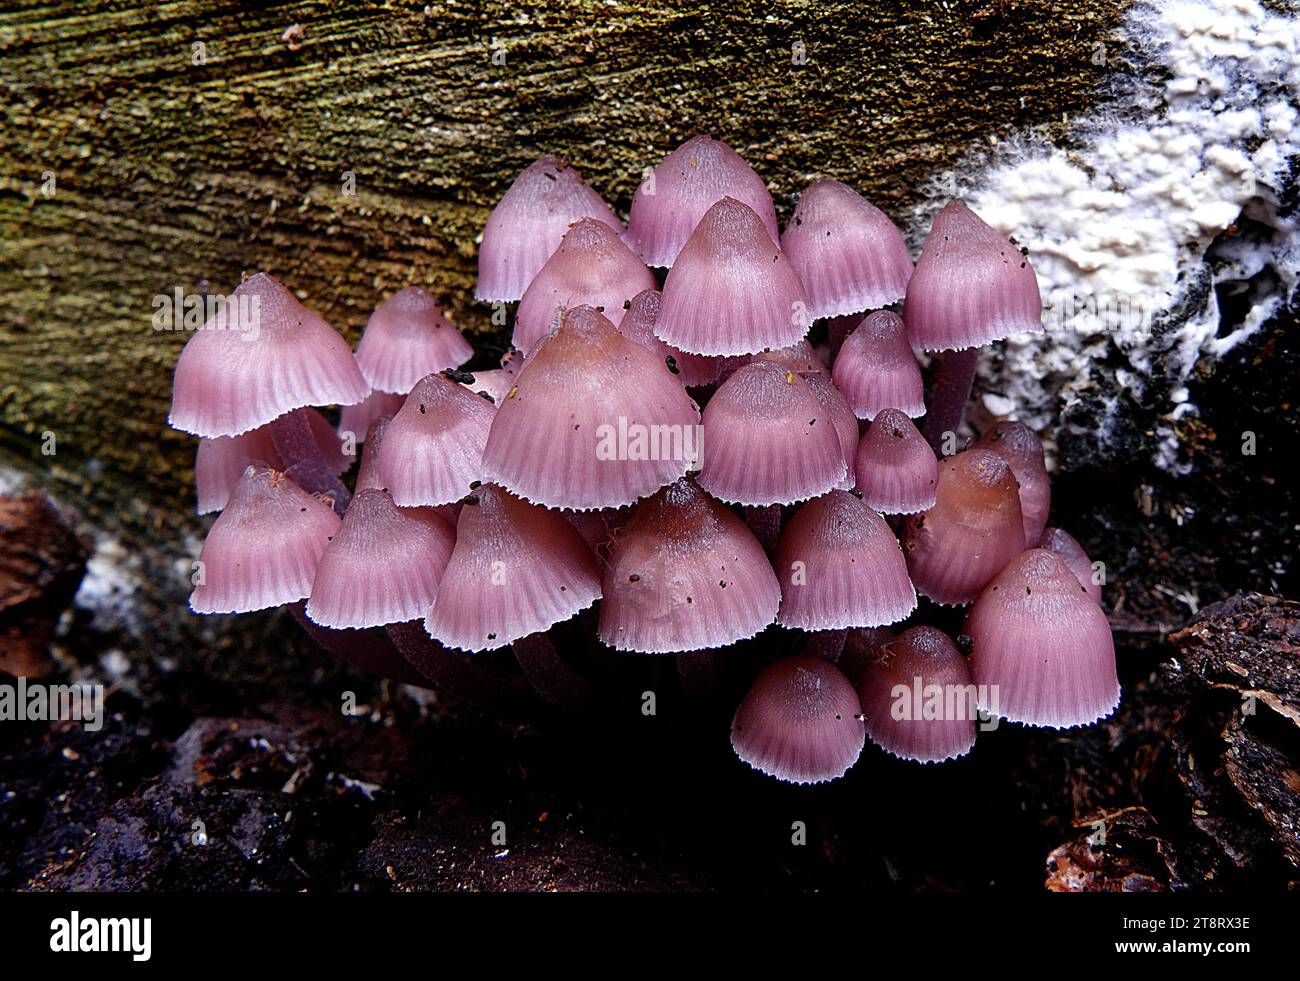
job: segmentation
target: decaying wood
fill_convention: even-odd
[[[622,211],[644,168],[692,132],[709,131],[741,147],[771,186],[784,213],[794,192],[816,174],[849,180],[895,211],[920,198],[919,182],[1012,131],[1063,126],[1062,117],[1088,106],[1119,50],[1113,37],[1118,0],[776,4],[449,3],[391,5],[183,3],[121,1],[25,5],[0,14],[0,239],[0,461],[37,473],[39,481],[131,531],[167,526],[171,538],[190,521],[192,440],[165,428],[170,372],[185,336],[151,329],[152,297],[176,287],[227,292],[245,271],[271,269],[353,338],[368,312],[385,293],[415,282],[446,298],[461,327],[474,334],[491,328],[486,309],[470,305],[476,236],[491,204],[525,164],[544,150],[566,156]]]

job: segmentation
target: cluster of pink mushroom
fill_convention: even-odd
[[[627,227],[571,166],[544,156],[522,172],[489,217],[480,245],[477,299],[514,307],[512,350],[497,368],[462,372],[475,351],[425,291],[411,286],[386,299],[372,314],[354,353],[334,329],[265,272],[246,279],[235,291],[259,298],[255,333],[220,313],[189,340],[177,364],[171,425],[200,437],[196,468],[200,514],[220,510],[203,546],[190,607],[198,613],[242,613],[286,605],[325,647],[370,669],[470,698],[580,705],[600,692],[568,647],[579,636],[605,659],[676,655],[682,679],[708,680],[718,652],[764,634],[773,643],[745,645],[752,683],[730,726],[738,758],[781,780],[810,784],[843,776],[870,741],[902,759],[936,763],[970,752],[982,717],[1064,729],[1107,716],[1120,699],[1113,643],[1090,558],[1067,532],[1047,527],[1051,490],[1039,437],[1021,422],[999,422],[958,453],[935,455],[960,430],[980,348],[1016,333],[1041,331],[1041,303],[1034,269],[1011,241],[957,201],[939,211],[915,265],[899,230],[884,213],[840,181],[818,179],[802,192],[782,235],[768,187],[736,151],[703,135],[670,152],[636,190]],[[929,401],[916,351],[938,352]],[[944,608],[969,608],[959,632],[934,625],[955,620]],[[483,654],[509,646],[522,672]],[[316,410],[341,406],[337,426]],[[343,482],[362,446],[351,489]]]

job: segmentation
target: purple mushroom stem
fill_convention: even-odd
[[[848,638],[848,629],[816,631],[812,634],[804,650],[803,654],[820,657],[831,663],[837,663],[843,652]]]
[[[967,403],[970,397],[978,362],[979,348],[973,347],[962,350],[946,351],[941,355],[931,400],[922,429],[923,434],[936,453],[940,453],[945,432],[956,432],[962,421]]]
[[[859,314],[849,314],[827,318],[827,323],[829,347],[832,360],[837,357],[845,339],[862,321],[863,317]]]
[[[394,647],[382,630],[337,630],[321,626],[311,621],[305,614],[306,601],[298,601],[289,606],[291,613],[307,634],[328,652],[366,671],[421,687],[429,687],[426,679],[409,664]]]
[[[556,707],[570,710],[580,708],[590,701],[593,692],[591,684],[567,665],[560,656],[547,631],[541,631],[515,641],[512,646],[517,660],[526,678],[543,700]]]
[[[448,649],[428,636],[420,619],[386,625],[386,630],[389,638],[399,653],[425,679],[444,692],[476,706],[522,717],[535,701],[529,694],[521,677],[475,664],[470,655]]]
[[[305,410],[297,409],[281,416],[270,423],[270,432],[276,449],[282,457],[285,473],[309,493],[322,494],[332,499],[335,511],[340,515],[344,513],[350,501],[351,494],[326,463],[313,436]]]
[[[742,512],[745,523],[769,555],[774,550],[779,539],[781,530],[782,513],[780,504],[757,506],[743,506]]]

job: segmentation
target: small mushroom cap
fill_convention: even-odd
[[[778,623],[811,631],[878,626],[903,620],[915,609],[917,601],[898,542],[881,516],[853,495],[837,489],[802,506],[784,527],[772,561],[783,591]]]
[[[621,233],[622,224],[601,197],[585,183],[574,168],[551,156],[543,156],[522,171],[491,213],[485,226],[479,250],[478,279],[475,295],[481,301],[516,301],[522,297],[527,287],[559,245],[568,227],[584,217],[595,218]]]
[[[877,413],[859,444],[855,462],[857,487],[868,505],[886,514],[909,514],[931,509],[936,502],[940,466],[933,450],[907,414],[895,408],[886,408]]]
[[[222,309],[188,340],[176,364],[170,424],[175,428],[203,437],[235,436],[264,425],[289,412],[308,406],[360,403],[370,391],[346,342],[325,320],[299,302],[284,286],[264,272],[242,282]]]
[[[484,479],[483,451],[494,415],[490,403],[440,374],[431,374],[422,379],[410,393],[386,430],[378,459],[381,480],[397,504],[404,507],[445,505],[458,501],[471,491],[472,485]]]
[[[522,351],[530,351],[549,334],[560,311],[580,305],[589,305],[599,310],[617,327],[624,316],[626,303],[643,290],[654,290],[657,286],[656,279],[643,262],[625,246],[617,232],[602,222],[586,217],[569,228],[558,247],[526,289],[517,311],[513,335],[513,345]]]
[[[802,192],[792,217],[781,238],[781,248],[789,258],[807,291],[812,317],[822,319],[885,306],[903,298],[914,266],[900,231],[886,215],[851,188],[837,180],[816,180]]]
[[[405,401],[406,395],[373,390],[367,398],[357,405],[346,406],[341,409],[338,433],[345,437],[350,433],[358,443],[364,443],[375,421],[382,417],[391,417],[399,411]]]
[[[368,489],[359,491],[350,503],[340,527],[320,559],[305,614],[318,625],[336,629],[368,628],[423,617],[432,606],[442,573],[452,552],[455,534],[451,524],[430,508],[399,509],[384,490]]]
[[[728,196],[708,209],[682,250],[664,282],[662,307],[655,328],[656,337],[681,350],[702,355],[746,355],[793,344],[802,338],[813,321],[799,279],[766,230],[759,216],[747,205]]]
[[[868,738],[879,747],[903,759],[925,763],[946,761],[966,754],[974,747],[977,730],[977,694],[967,662],[946,634],[930,626],[915,626],[881,644],[865,662],[865,669],[857,684]]]
[[[1112,713],[1120,698],[1113,638],[1105,614],[1058,555],[1042,548],[1023,551],[983,590],[967,617],[966,631],[972,638],[971,672],[975,683],[990,694],[979,707],[1014,722],[1057,728],[1086,725]]]
[[[458,519],[456,542],[425,624],[426,632],[446,646],[467,651],[496,649],[543,630],[576,614],[601,598],[599,561],[574,528],[561,514],[523,501],[492,484],[484,484],[467,499]]]
[[[210,530],[199,556],[201,580],[190,597],[190,608],[197,613],[244,613],[295,602],[308,596],[320,557],[341,524],[331,505],[308,493],[283,474],[267,466],[247,466],[223,511]]]
[[[803,377],[772,362],[756,361],[737,370],[715,391],[703,414],[705,433],[703,463],[698,481],[705,490],[724,501],[754,506],[792,503],[816,497],[844,483],[847,473],[843,450],[834,422]]]
[[[383,301],[371,315],[356,350],[356,359],[363,375],[375,391],[401,395],[407,394],[421,378],[431,373],[461,366],[473,356],[473,348],[443,313],[432,296],[421,288],[412,286],[398,291]]]
[[[665,488],[636,507],[631,519],[616,535],[606,566],[599,631],[601,641],[618,650],[646,653],[671,653],[721,647],[758,634],[775,620],[780,598],[780,587],[762,547],[740,519],[685,478]]]
[[[624,238],[632,249],[649,266],[670,267],[707,210],[723,198],[728,196],[744,203],[755,212],[773,243],[778,239],[777,221],[771,196],[762,180],[742,157],[726,144],[706,136],[697,136],[688,140],[667,156],[641,184],[633,198],[628,229]]]
[[[1094,566],[1081,544],[1070,534],[1059,528],[1045,528],[1039,546],[1058,555],[1075,576],[1093,600],[1100,605],[1102,597],[1102,586],[1096,579]]]
[[[998,423],[982,435],[975,445],[998,454],[1008,463],[1017,481],[1025,533],[1026,547],[1032,547],[1041,539],[1049,517],[1051,492],[1050,481],[1046,468],[1042,444],[1036,433],[1022,422],[1009,421]]]
[[[588,306],[566,310],[556,331],[527,359],[511,394],[498,406],[483,456],[488,478],[529,500],[549,507],[588,510],[629,505],[683,475],[698,459],[700,437],[698,409],[663,361],[636,342],[621,335],[603,315]]]
[[[620,333],[642,345],[666,363],[671,358],[670,370],[674,370],[680,382],[688,388],[709,385],[719,380],[725,368],[727,359],[689,354],[672,347],[654,335],[654,328],[660,314],[662,294],[652,288],[637,294],[629,303],[628,308],[616,326]]]
[[[925,415],[924,389],[920,369],[909,343],[903,320],[892,312],[883,310],[870,314],[846,338],[835,360],[832,375],[836,385],[845,395],[858,418],[870,420],[886,408],[900,409],[913,419]]]
[[[902,543],[912,581],[920,593],[943,605],[960,605],[972,602],[988,582],[1024,549],[1023,526],[1015,479],[1007,463],[994,453],[974,447],[940,463],[935,506],[920,514],[905,518]]]
[[[858,420],[848,402],[826,372],[802,372],[802,377],[818,400],[834,427],[839,440],[846,468],[845,478],[835,485],[836,490],[852,490],[855,485],[855,462],[857,453],[859,430]]]
[[[903,313],[911,342],[926,351],[976,348],[1021,332],[1042,333],[1042,305],[1036,275],[1027,258],[1004,236],[981,219],[964,204],[953,200],[936,215],[907,289]]]
[[[355,494],[367,489],[387,489],[379,468],[379,452],[384,436],[393,417],[389,415],[383,415],[373,421],[367,431],[355,485]]]
[[[755,769],[784,781],[803,784],[824,782],[842,777],[859,757],[866,740],[858,696],[849,680],[833,665],[819,657],[801,655],[780,660],[767,667],[755,681],[739,707],[732,724],[731,741],[737,756]]]

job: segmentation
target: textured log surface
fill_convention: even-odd
[[[486,310],[469,306],[477,232],[491,204],[518,170],[543,150],[565,155],[622,211],[643,169],[692,132],[711,131],[746,152],[786,210],[790,195],[816,174],[851,180],[895,212],[921,196],[918,183],[1013,129],[1063,126],[1062,117],[1087,106],[1119,52],[1112,37],[1118,2],[1101,0],[776,4],[465,3],[373,5],[97,2],[21,5],[0,15],[0,462],[37,472],[39,482],[134,532],[172,539],[190,523],[192,440],[165,429],[171,369],[185,336],[151,330],[152,297],[177,287],[228,292],[244,270],[273,270],[352,338],[379,297],[407,283],[422,284],[448,299],[461,326],[472,332],[488,328]]]

